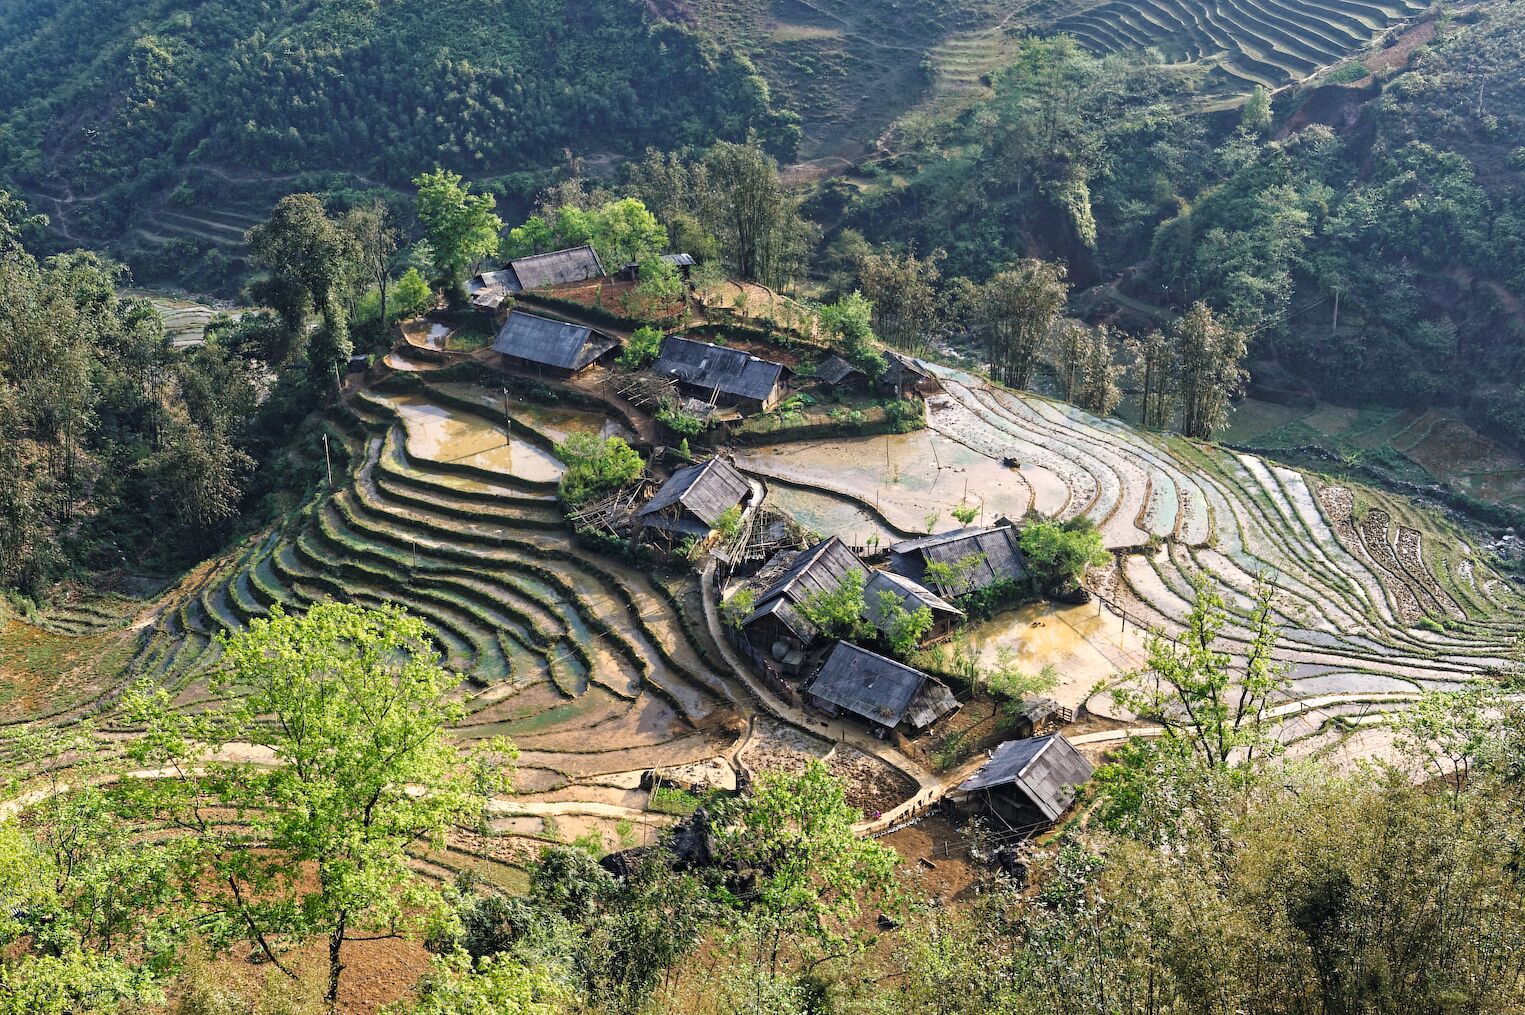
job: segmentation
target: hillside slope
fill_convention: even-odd
[[[110,242],[149,276],[201,259],[204,276],[228,275],[247,224],[263,215],[273,197],[295,189],[402,185],[418,172],[440,163],[486,182],[506,198],[529,196],[544,180],[538,174],[567,157],[637,153],[651,142],[674,147],[757,132],[783,153],[794,147],[790,120],[772,111],[767,87],[746,62],[676,25],[656,20],[638,0],[586,4],[547,0],[476,4],[453,0],[409,0],[381,5],[343,0],[214,0],[188,8],[171,0],[25,0],[0,12],[0,176],[50,216],[65,243]]]

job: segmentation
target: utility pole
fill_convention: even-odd
[[[1337,286],[1334,290],[1334,301],[1331,331],[1332,336],[1337,332],[1339,305],[1341,290]]]
[[[327,473],[328,485],[331,490],[333,486],[331,464],[329,453],[329,447],[328,436],[325,432],[322,436],[325,455],[325,464]]]

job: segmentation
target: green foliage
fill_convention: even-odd
[[[1149,638],[1147,668],[1131,676],[1113,695],[1118,704],[1143,719],[1161,725],[1168,740],[1211,769],[1245,768],[1261,757],[1281,751],[1267,709],[1283,695],[1286,685],[1287,665],[1273,660],[1278,632],[1272,613],[1273,587],[1263,578],[1257,578],[1252,612],[1244,625],[1252,634],[1237,674],[1235,658],[1217,643],[1228,616],[1222,598],[1203,576],[1194,585],[1195,597],[1182,632],[1172,636],[1156,630]]]
[[[635,331],[622,349],[617,361],[619,367],[624,370],[631,371],[642,369],[655,360],[659,354],[664,336],[660,329],[650,326],[642,326]]]
[[[675,403],[663,404],[656,414],[658,420],[678,434],[683,435],[683,439],[703,433],[708,429],[709,423],[705,418],[685,411]]]
[[[889,590],[879,591],[878,626],[882,632],[892,654],[902,659],[906,658],[920,646],[922,640],[934,625],[935,621],[929,606],[921,606],[914,610],[906,610],[900,596]]]
[[[667,231],[642,202],[633,197],[607,201],[594,208],[583,208],[573,204],[564,204],[531,217],[523,224],[510,230],[504,239],[499,254],[506,259],[588,244],[593,246],[607,272],[616,272],[628,264],[639,264],[664,250],[668,242]]]
[[[1359,60],[1354,60],[1341,66],[1327,76],[1324,80],[1331,84],[1351,84],[1365,79],[1371,76],[1371,71]]]
[[[599,438],[589,434],[573,434],[555,448],[557,457],[568,466],[560,482],[560,496],[566,504],[576,506],[602,494],[610,493],[640,477],[645,470],[645,463],[638,453],[621,437]]]
[[[223,644],[224,672],[214,683],[238,704],[188,715],[173,711],[167,693],[136,688],[127,699],[127,714],[146,731],[128,750],[134,762],[146,769],[201,773],[198,777],[125,779],[118,786],[124,813],[134,819],[163,821],[188,831],[220,916],[202,926],[217,944],[244,936],[280,969],[284,947],[321,935],[328,942],[328,1003],[337,998],[345,941],[357,935],[416,931],[441,900],[438,892],[413,875],[406,850],[419,840],[439,845],[448,829],[481,817],[487,795],[505,790],[512,746],[498,741],[466,763],[447,733],[465,712],[452,693],[459,679],[439,666],[425,623],[395,608],[374,611],[323,601],[298,618],[277,608]],[[207,809],[225,808],[246,816],[248,826],[216,824]],[[224,759],[250,750],[279,762],[266,768]]]
[[[719,836],[722,850],[741,871],[757,872],[758,884],[745,913],[739,915],[738,938],[752,940],[756,961],[775,971],[787,948],[830,954],[861,947],[867,939],[860,917],[865,900],[886,901],[893,897],[897,856],[891,848],[857,835],[851,827],[862,815],[846,803],[844,785],[818,760],[811,760],[802,773],[762,772]]]
[[[891,433],[906,433],[925,428],[927,424],[925,403],[916,398],[892,400],[886,403],[885,407]]]
[[[458,288],[476,264],[496,251],[502,222],[494,212],[496,201],[490,194],[471,194],[471,187],[457,174],[441,168],[415,177],[413,184],[417,188],[416,211],[421,225],[434,254],[434,263],[444,282],[450,288]]]
[[[820,307],[821,324],[836,338],[838,350],[843,357],[865,372],[871,380],[877,379],[886,369],[886,360],[878,348],[872,325],[873,307],[859,291],[855,290],[834,303]]]
[[[747,587],[739,590],[721,604],[721,610],[722,616],[726,623],[739,630],[745,620],[755,609],[755,592]]]
[[[866,574],[861,570],[855,569],[845,573],[835,589],[819,589],[809,594],[797,604],[799,614],[826,638],[853,640],[872,636],[873,628],[864,620]]]
[[[739,532],[742,515],[741,505],[737,504],[726,509],[715,521],[712,527],[713,531],[717,532],[724,540],[733,540]]]
[[[980,513],[979,506],[961,503],[950,510],[950,515],[963,526],[971,526]]]
[[[572,994],[550,967],[520,963],[507,956],[489,956],[476,960],[458,954],[435,959],[429,972],[422,981],[416,1001],[405,1005],[400,1003],[385,1009],[391,1015],[526,1015],[561,1015]]]
[[[1262,86],[1257,86],[1241,109],[1240,126],[1244,129],[1260,136],[1268,131],[1272,123],[1271,94]]]
[[[658,786],[653,790],[648,808],[653,812],[683,817],[690,815],[701,805],[700,799],[687,791],[680,788],[667,786]]]
[[[1072,587],[1082,580],[1087,568],[1106,564],[1110,558],[1105,549],[1099,532],[1091,521],[1083,516],[1061,523],[1046,521],[1035,522],[1024,527],[1020,539],[1021,546],[1030,574],[1041,589],[1051,590]]]
[[[948,595],[957,596],[966,595],[974,591],[975,573],[986,561],[986,554],[979,552],[973,552],[950,562],[935,560],[927,560],[924,576],[928,585]]]

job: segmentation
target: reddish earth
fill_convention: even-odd
[[[1436,34],[1435,21],[1431,19],[1417,24],[1402,34],[1394,45],[1380,51],[1365,61],[1366,67],[1374,72],[1391,68],[1395,69],[1405,66],[1416,49],[1432,40]]]

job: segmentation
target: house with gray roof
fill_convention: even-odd
[[[675,336],[665,338],[659,357],[650,369],[658,375],[674,378],[685,393],[716,404],[733,406],[745,412],[763,412],[771,410],[783,396],[787,370],[783,365],[762,359],[739,350]]]
[[[841,356],[833,354],[824,360],[815,368],[814,377],[834,393],[863,393],[867,391],[869,380],[865,372]]]
[[[921,644],[930,644],[951,636],[965,616],[964,612],[942,597],[904,576],[888,571],[873,571],[867,583],[864,592],[864,617],[878,630],[887,636],[890,632],[893,611],[887,608],[886,592],[894,598],[905,612],[912,613],[924,607],[930,612],[934,623],[921,640]]]
[[[727,460],[717,457],[706,462],[678,470],[637,513],[636,518],[644,533],[660,536],[669,542],[677,542],[689,536],[706,538],[725,513],[734,507],[744,512],[753,506],[754,490],[751,483]]]
[[[831,651],[805,692],[813,705],[830,715],[852,714],[883,730],[893,730],[903,725],[916,732],[929,727],[939,718],[957,709],[959,704],[949,689],[923,672],[848,642],[839,642]]]
[[[799,604],[815,594],[836,591],[849,573],[866,573],[866,568],[839,537],[833,536],[806,549],[798,551],[786,570],[755,599],[753,612],[741,623],[748,640],[761,652],[772,652],[774,646],[782,642],[786,649],[808,648],[818,638],[818,631],[798,610]]]
[[[1063,735],[1055,733],[1046,736],[1005,742],[994,750],[986,764],[958,787],[957,796],[962,807],[986,813],[997,832],[1035,830],[1057,821],[1075,799],[1077,789],[1085,785],[1093,774],[1093,766]]]
[[[969,527],[907,540],[891,545],[888,550],[889,570],[942,594],[956,598],[981,590],[1003,580],[1024,581],[1028,575],[1017,528],[1004,522],[990,527]],[[955,587],[945,587],[927,574],[928,564],[950,565],[961,572]]]
[[[573,376],[590,367],[620,346],[618,341],[586,326],[555,320],[515,309],[508,316],[490,348],[512,365],[564,378]]]
[[[601,278],[607,273],[592,245],[582,246],[516,258],[510,261],[508,267],[514,275],[514,292],[526,292]]]

